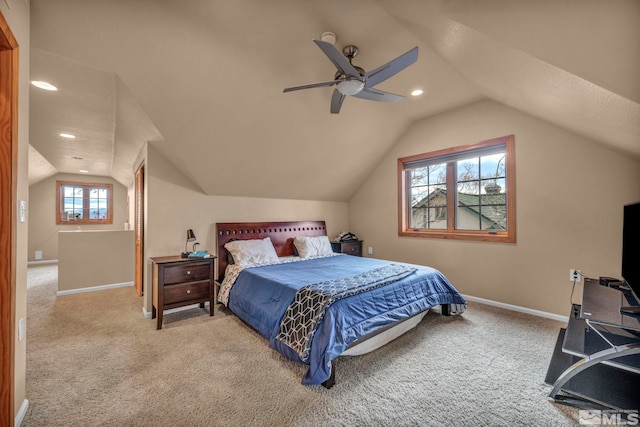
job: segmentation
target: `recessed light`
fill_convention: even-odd
[[[65,133],[60,133],[59,136],[60,136],[67,139],[75,139],[76,137],[76,136],[71,134]]]
[[[411,92],[412,97],[413,96],[418,96],[423,94],[423,90],[421,89],[416,89]]]
[[[57,91],[58,89],[57,87],[47,82],[43,81],[31,81],[31,84],[41,89],[43,89],[49,91]]]
[[[83,158],[78,156],[73,156],[72,159],[81,160],[83,160]]]
[[[79,172],[83,173],[87,173],[90,171],[86,170],[79,170]]]

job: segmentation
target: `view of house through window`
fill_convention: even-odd
[[[515,214],[513,136],[483,142],[472,146],[454,148],[398,159],[400,198],[399,204],[400,226],[399,235],[498,241],[515,241]]]
[[[112,184],[57,181],[57,224],[63,224],[67,223],[78,224],[112,224]]]

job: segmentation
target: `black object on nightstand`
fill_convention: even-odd
[[[202,309],[207,300],[210,304],[210,316],[214,315],[214,304],[215,294],[213,285],[215,257],[203,258],[181,258],[181,256],[152,257],[153,267],[153,297],[152,318],[157,318],[157,330],[162,328],[164,310],[199,303]]]
[[[332,250],[337,253],[342,253],[350,255],[362,257],[362,240],[351,240],[353,241],[331,242]]]

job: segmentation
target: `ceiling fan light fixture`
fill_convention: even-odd
[[[364,82],[356,79],[348,79],[338,83],[336,89],[344,95],[353,95],[357,94],[363,90],[364,86]]]
[[[336,38],[336,34],[333,32],[323,32],[320,36],[320,40],[329,43],[333,45],[335,45],[337,39]]]
[[[284,88],[283,93],[305,89],[325,87],[334,87],[333,94],[331,98],[331,114],[338,114],[346,96],[353,96],[363,99],[391,103],[403,100],[403,96],[386,92],[375,88],[375,86],[388,79],[415,62],[418,56],[418,50],[417,46],[387,63],[368,72],[361,68],[352,64],[352,60],[358,53],[358,47],[354,45],[346,45],[341,52],[332,44],[334,35],[327,32],[321,34],[321,40],[312,40],[316,45],[334,65],[336,69],[334,80]]]

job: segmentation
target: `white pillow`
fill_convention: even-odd
[[[270,238],[267,237],[263,239],[247,240],[237,240],[226,243],[224,246],[231,254],[235,264],[241,267],[248,267],[256,265],[266,264],[278,262],[278,257]]]
[[[329,240],[327,236],[315,236],[313,237],[295,237],[293,242],[301,258],[306,258],[332,255],[333,251]]]

